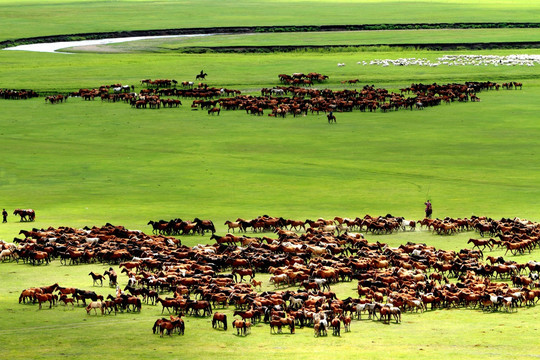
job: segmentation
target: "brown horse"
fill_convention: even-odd
[[[154,323],[153,329],[154,335],[157,331],[158,326],[160,330],[160,337],[163,337],[164,331],[167,330],[167,335],[171,336],[175,329],[177,329],[179,335],[184,335],[185,325],[184,320],[178,317],[173,319],[169,320],[165,318],[159,319]]]
[[[217,312],[213,314],[212,326],[213,328],[217,328],[220,327],[220,323],[224,324],[223,325],[223,328],[226,332],[227,328],[227,318],[226,314],[225,314]]]
[[[343,322],[344,326],[345,332],[350,332],[351,318],[349,315],[343,315],[343,314],[338,318]]]
[[[231,228],[234,234],[234,229],[237,228],[241,231],[243,230],[242,225],[241,223],[237,221],[238,222],[232,222],[228,220],[224,223],[224,225],[228,225],[228,232],[230,232]]]
[[[340,336],[340,333],[341,323],[340,319],[336,316],[337,317],[333,318],[330,324],[331,328],[332,326],[333,331],[332,335],[335,336]]]
[[[192,222],[197,224],[196,229],[196,231],[203,235],[205,231],[211,231],[213,235],[216,231],[215,227],[212,221],[210,220],[202,220],[198,218],[195,218]],[[219,116],[219,112],[218,110],[218,114]]]
[[[251,323],[250,321],[235,319],[232,323],[233,328],[236,328],[237,330],[237,335],[241,336],[244,335],[244,336],[247,335],[247,329],[251,327]]]
[[[214,107],[208,110],[208,114],[214,115],[216,112],[218,116],[220,113],[220,108],[216,107]]]
[[[21,218],[21,220],[19,221],[24,222],[29,221],[31,222],[35,220],[35,211],[32,209],[15,209],[13,214],[15,215],[19,215]]]
[[[335,115],[331,114],[328,114],[327,117],[329,125],[331,123],[336,123],[336,119]]]
[[[116,286],[117,284],[117,275],[113,268],[111,267],[110,269],[104,272],[104,276],[105,275],[109,276],[109,286],[112,287]]]
[[[64,306],[68,306],[66,305],[71,304],[72,306],[72,310],[74,307],[74,299],[72,298],[68,298],[66,295],[62,294],[59,299],[60,302],[61,300],[64,304]]]
[[[100,286],[103,286],[103,280],[105,279],[104,275],[99,274],[92,272],[91,272],[87,275],[92,276],[93,280],[93,286],[97,286],[96,285],[98,281],[100,282]]]
[[[34,296],[34,300],[37,300],[39,304],[39,309],[43,308],[42,307],[42,303],[47,301],[50,303],[50,307],[51,309],[53,304],[54,305],[56,300],[58,300],[58,296],[50,293],[36,293]]]
[[[492,246],[490,240],[491,239],[474,239],[470,238],[467,243],[467,244],[472,243],[474,244],[473,249],[476,247],[483,251],[487,246],[490,250],[491,251],[492,250]],[[482,247],[481,249],[479,248]]]
[[[234,268],[231,274],[234,276],[235,282],[238,282],[237,277],[238,274],[240,277],[240,282],[244,281],[244,276],[249,276],[251,280],[254,278],[255,274],[253,270],[251,269],[250,269],[238,268],[240,269]]]

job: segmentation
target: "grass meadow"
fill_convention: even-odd
[[[540,34],[540,29],[444,29],[422,30],[398,30],[331,32],[264,33],[229,35],[218,35],[198,37],[159,39],[145,40],[87,47],[74,47],[61,50],[71,52],[130,53],[168,53],[177,51],[187,47],[252,46],[306,46],[335,45],[361,45],[418,44],[427,43],[431,44],[464,43],[515,42],[537,41]],[[373,51],[378,49],[367,48],[366,51]],[[333,48],[334,52],[339,51]]]
[[[0,224],[0,238],[11,242],[21,229],[114,224],[150,232],[149,220],[211,218],[222,235],[226,231],[223,221],[267,215],[297,219],[391,214],[412,219],[422,218],[425,198],[432,199],[435,217],[485,215],[496,218],[517,216],[540,222],[539,156],[540,73],[537,66],[384,67],[356,65],[357,61],[414,57],[434,60],[443,54],[537,54],[539,49],[443,52],[379,48],[368,50],[261,54],[178,54],[174,49],[189,44],[235,44],[253,40],[246,36],[206,38],[191,41],[113,45],[128,54],[53,54],[0,51],[0,88],[16,89],[27,88],[46,93],[61,93],[115,83],[140,85],[141,78],[191,80],[204,68],[209,86],[233,88],[248,94],[259,94],[261,88],[279,85],[278,73],[317,72],[330,76],[328,82],[316,86],[342,90],[341,81],[351,79],[396,91],[413,83],[447,83],[471,81],[523,81],[523,89],[482,92],[478,103],[454,103],[418,111],[337,113],[337,124],[329,125],[324,114],[282,119],[250,116],[240,111],[223,111],[218,117],[190,108],[191,99],[184,99],[180,109],[136,110],[125,104],[69,99],[66,104],[46,105],[43,98],[17,101],[0,100],[0,207],[9,210],[8,224]],[[161,314],[161,306],[144,305],[141,314],[123,313],[113,316],[88,316],[82,307],[38,310],[37,305],[17,304],[21,289],[55,283],[113,294],[113,288],[91,286],[90,271],[103,273],[108,264],[63,266],[58,261],[39,267],[13,263],[0,263],[0,359],[90,358],[117,359],[249,359],[263,356],[269,359],[357,358],[376,359],[523,359],[538,356],[538,307],[522,308],[512,313],[485,313],[477,309],[455,309],[403,314],[403,323],[386,325],[369,320],[353,321],[352,332],[339,337],[314,338],[312,328],[298,329],[296,334],[271,335],[268,325],[256,325],[248,337],[240,338],[227,331],[212,330],[209,318],[186,317],[186,335],[163,339],[151,333],[152,324]],[[514,1],[370,1],[237,1],[233,3],[174,1],[0,1],[0,39],[57,34],[142,29],[244,25],[337,24],[363,23],[537,21],[538,4]],[[443,237],[420,231],[367,238],[395,246],[407,242],[423,242],[438,248],[460,250],[475,232]],[[305,34],[293,41],[308,43],[407,41],[411,33],[377,33],[364,34]],[[479,38],[501,41],[509,37],[525,41],[538,32],[525,30],[466,32],[419,32],[447,41]],[[18,207],[36,209],[36,223],[19,223],[11,213]],[[356,281],[333,286],[339,297],[355,296]],[[489,254],[521,262],[539,259],[536,252],[515,257],[498,250]],[[281,35],[254,35],[256,45],[280,43]],[[207,235],[180,238],[188,246],[210,242]],[[258,274],[265,290],[273,290],[266,274]],[[120,284],[128,282],[122,274]]]
[[[540,86],[537,67],[370,67],[355,65],[358,60],[417,56],[435,59],[440,52],[378,52],[272,54],[268,55],[199,55],[149,54],[125,55],[0,53],[0,76],[7,88],[31,88],[55,93],[116,82],[137,84],[143,77],[191,80],[202,66],[209,74],[209,86],[225,86],[256,94],[261,87],[277,85],[277,73],[318,71],[331,77],[325,87],[342,88],[341,79],[359,78],[365,83],[396,90],[413,82],[524,81],[524,90],[504,90],[479,93],[480,103],[455,103],[419,111],[402,111],[387,113],[337,113],[338,125],[329,126],[323,114],[294,118],[254,117],[239,111],[225,111],[218,117],[190,109],[191,100],[184,100],[181,109],[135,110],[125,104],[71,99],[65,104],[48,105],[40,98],[24,101],[3,101],[0,134],[2,208],[34,207],[38,214],[34,224],[20,224],[10,213],[9,222],[0,226],[0,238],[11,240],[22,228],[68,225],[78,227],[112,223],[149,232],[148,220],[197,217],[214,219],[220,233],[225,233],[224,220],[266,214],[295,218],[372,215],[390,213],[414,219],[422,217],[426,196],[434,202],[435,216],[517,216],[538,220],[538,122]],[[62,285],[91,289],[88,271],[104,272],[105,265],[61,266],[56,262],[48,266],[32,267],[20,264],[1,264],[0,326],[6,358],[88,357],[90,352],[105,358],[251,358],[263,355],[269,358],[326,356],[371,358],[525,358],[537,353],[537,308],[522,308],[513,314],[489,313],[468,309],[431,311],[424,314],[405,314],[403,324],[387,326],[367,320],[353,322],[353,332],[338,338],[313,339],[311,328],[298,330],[297,335],[270,335],[267,325],[257,325],[248,338],[238,338],[230,332],[211,331],[209,319],[187,318],[187,335],[167,340],[152,335],[150,329],[161,310],[159,306],[144,306],[142,313],[102,317],[88,316],[82,308],[38,310],[36,306],[16,303],[21,289],[58,282]],[[375,238],[395,245],[409,241],[425,242],[444,249],[461,249],[472,234],[444,237],[418,232]],[[354,294],[355,282],[333,286],[342,298]],[[207,243],[208,237],[184,237],[183,244]],[[523,262],[537,258],[533,255],[508,257]],[[517,51],[476,52],[503,55]],[[347,67],[337,68],[336,62],[347,62]],[[105,295],[113,290],[93,289]],[[268,290],[267,276],[260,274]]]
[[[28,37],[95,32],[223,26],[322,25],[347,24],[479,22],[537,22],[540,3],[511,0],[482,0],[471,2],[467,0],[416,0],[412,1],[350,0],[298,0],[294,1],[276,0],[241,0],[233,2],[217,2],[209,0],[192,1],[188,0],[172,1],[111,0],[80,0],[76,1],[56,0],[47,1],[31,0],[0,0],[0,21],[3,25],[0,31],[0,39],[4,40]]]

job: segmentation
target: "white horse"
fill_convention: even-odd
[[[88,316],[93,308],[94,309],[96,316],[98,307],[101,311],[101,314],[104,315],[104,304],[100,301],[93,301],[89,303],[89,304],[86,308],[86,309]]]

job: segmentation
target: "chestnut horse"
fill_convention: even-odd
[[[237,330],[237,335],[241,336],[244,335],[244,336],[247,335],[247,331],[251,326],[251,322],[249,321],[237,319],[234,319],[232,323],[233,328],[236,328]]]
[[[19,215],[21,218],[21,220],[19,221],[24,222],[29,221],[31,222],[35,220],[35,211],[32,209],[15,209],[13,214],[15,215]]]
[[[213,328],[217,328],[221,326],[220,325],[219,323],[221,323],[223,324],[223,328],[226,332],[227,328],[227,318],[226,314],[225,314],[217,312],[213,314],[212,326]]]

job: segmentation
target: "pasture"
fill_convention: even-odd
[[[330,76],[328,86],[340,89],[342,79],[355,78],[396,90],[410,84],[411,77],[425,83],[491,79],[495,81],[522,80],[525,89],[482,92],[480,103],[454,103],[417,111],[337,113],[337,126],[328,126],[324,114],[282,119],[252,116],[240,111],[222,111],[219,117],[190,109],[188,98],[180,109],[136,110],[125,104],[70,98],[66,104],[48,105],[41,99],[2,101],[5,128],[1,145],[5,160],[2,175],[6,209],[32,205],[36,210],[36,223],[18,224],[12,214],[1,228],[2,239],[10,240],[23,228],[68,225],[78,227],[109,222],[149,232],[148,219],[183,217],[213,218],[220,234],[225,232],[224,220],[268,214],[293,218],[347,216],[390,213],[415,219],[423,217],[423,202],[428,195],[434,203],[435,216],[518,216],[538,220],[535,157],[539,86],[537,68],[510,67],[503,73],[492,67],[389,68],[356,66],[357,59],[408,57],[414,53],[279,54],[262,56],[212,55],[182,58],[181,72],[172,70],[179,59],[168,55],[106,58],[90,55],[35,54],[43,66],[31,68],[23,53],[1,53],[13,61],[12,68],[0,70],[7,83],[54,92],[79,88],[77,81],[89,87],[118,82],[135,84],[151,72],[145,66],[151,61],[158,70],[156,77],[186,79],[194,76],[204,62],[210,85],[224,84],[257,94],[257,84],[278,85],[277,73],[317,69]],[[537,308],[520,308],[515,314],[487,313],[477,310],[438,310],[421,314],[404,314],[403,324],[386,326],[369,320],[353,321],[351,333],[338,338],[315,339],[310,328],[297,330],[295,335],[270,335],[267,325],[257,325],[246,339],[211,330],[209,318],[186,317],[186,336],[166,340],[152,335],[149,329],[161,312],[160,306],[143,306],[142,313],[102,317],[86,315],[82,307],[64,311],[63,306],[38,311],[36,306],[16,304],[21,289],[53,283],[95,290],[106,295],[115,289],[92,288],[88,271],[104,272],[104,265],[60,266],[57,260],[48,266],[0,264],[8,279],[2,282],[2,332],[11,358],[44,357],[51,351],[75,358],[84,358],[89,347],[106,357],[125,357],[128,352],[147,358],[202,357],[246,358],[265,353],[272,358],[287,356],[307,359],[315,351],[345,359],[359,352],[372,359],[385,356],[445,358],[504,356],[518,357],[536,353],[536,331],[524,324],[536,322]],[[375,238],[397,244],[409,241],[424,242],[446,250],[464,248],[468,235],[438,237],[424,231]],[[355,282],[334,286],[340,297],[354,294]],[[181,240],[188,245],[208,242],[208,237],[188,236]],[[522,263],[537,257],[533,254],[526,256],[506,256]],[[259,274],[265,289],[271,290],[267,275]],[[413,56],[435,58],[438,54],[426,51]],[[351,64],[337,69],[338,60]],[[19,319],[18,325],[12,325],[12,317]],[[33,336],[20,336],[22,329]]]
[[[113,53],[163,53],[181,51],[188,47],[198,48],[231,46],[240,48],[248,46],[304,46],[353,45],[426,44],[480,43],[499,42],[518,42],[537,41],[540,29],[531,28],[527,29],[452,29],[357,31],[274,33],[259,33],[228,35],[216,35],[201,37],[195,37],[145,40],[107,45],[69,48],[61,51],[76,52]],[[367,52],[380,50],[377,48],[370,48]],[[415,41],[410,42],[413,36]]]
[[[0,100],[0,171],[1,207],[9,212],[8,223],[0,225],[0,238],[9,242],[23,229],[69,226],[79,228],[110,223],[151,233],[148,220],[198,217],[215,221],[218,235],[226,234],[225,221],[267,214],[296,219],[393,214],[410,219],[422,219],[424,200],[431,198],[435,217],[484,215],[496,218],[515,216],[540,221],[538,178],[540,73],[537,66],[437,66],[360,66],[356,62],[413,57],[435,60],[442,55],[467,53],[488,55],[537,54],[538,49],[443,52],[377,48],[372,51],[299,52],[284,54],[177,54],[174,49],[183,46],[210,46],[214,44],[280,44],[286,35],[264,34],[154,43],[129,43],[110,46],[128,54],[49,54],[0,51],[0,88],[33,89],[44,94],[64,93],[113,83],[132,84],[140,91],[142,78],[193,80],[202,68],[208,74],[207,85],[241,90],[243,94],[260,95],[260,88],[280,85],[277,74],[314,71],[330,76],[319,88],[358,89],[367,84],[397,92],[413,83],[462,83],[466,81],[523,82],[523,89],[478,92],[481,102],[444,104],[422,110],[336,112],[337,124],[328,125],[325,114],[280,118],[249,115],[242,111],[221,111],[218,117],[190,107],[193,99],[183,99],[180,109],[134,109],[127,104],[69,98],[65,104],[45,104],[43,96],[28,100]],[[0,334],[3,359],[66,357],[85,360],[92,353],[104,358],[193,359],[251,359],[262,356],[270,359],[328,357],[345,360],[354,357],[374,359],[403,358],[449,359],[526,358],[538,355],[538,307],[520,307],[517,312],[484,312],[478,309],[440,309],[419,313],[404,312],[402,323],[386,325],[369,320],[353,321],[351,332],[338,337],[314,338],[312,328],[297,329],[296,334],[271,335],[268,324],[256,324],[247,338],[211,328],[211,318],[186,316],[186,335],[161,338],[151,332],[152,323],[161,316],[161,305],[143,305],[141,313],[88,316],[82,306],[71,308],[17,304],[21,289],[54,284],[93,290],[103,295],[114,294],[114,288],[93,286],[89,271],[102,273],[110,267],[101,263],[67,266],[57,260],[48,265],[33,266],[20,263],[0,263]],[[537,21],[538,5],[507,1],[448,2],[306,1],[287,2],[273,1],[222,3],[209,2],[83,1],[74,3],[0,0],[0,18],[4,25],[0,39],[56,34],[143,29],[214,26],[418,22],[449,22],[484,21]],[[466,248],[468,238],[480,237],[472,231],[445,237],[420,231],[367,237],[370,242],[380,241],[396,247],[407,242],[425,243],[447,251]],[[420,40],[474,41],[475,37],[494,41],[535,39],[536,29],[428,31]],[[303,34],[298,44],[327,44],[343,42],[410,42],[408,32],[385,32],[365,34]],[[356,297],[357,280],[331,285],[339,298]],[[35,208],[36,222],[22,224],[13,214],[13,208]],[[180,236],[184,245],[214,243],[208,236]],[[522,263],[539,260],[537,248],[532,253],[504,258]],[[264,292],[274,290],[269,274],[257,273]],[[234,305],[223,310],[232,322]],[[358,85],[341,84],[348,79],[359,79]],[[123,288],[128,280],[123,273],[118,278]],[[501,256],[505,251],[497,249],[488,255]],[[39,21],[47,13],[51,21]]]
[[[277,0],[239,1],[232,3],[219,3],[209,0],[193,2],[184,0],[176,1],[155,1],[125,0],[115,1],[97,0],[72,1],[58,0],[44,2],[35,0],[1,0],[0,5],[0,20],[4,26],[0,33],[0,39],[14,39],[37,36],[135,30],[228,26],[319,25],[349,24],[409,23],[497,22],[536,22],[540,4],[509,0],[493,1],[485,0],[477,1],[473,4],[466,0],[438,1],[425,0],[403,1],[349,0],[339,1],[307,0],[289,1]],[[42,21],[45,15],[48,21]]]

